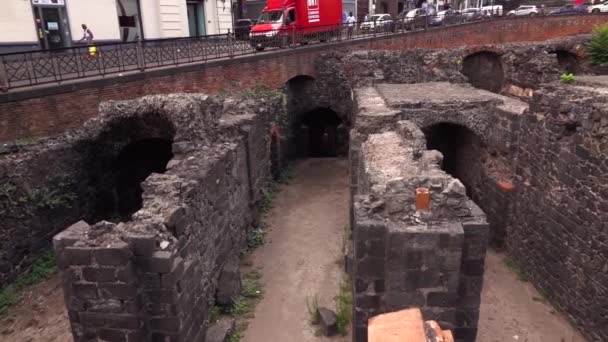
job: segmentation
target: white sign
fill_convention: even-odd
[[[40,5],[59,6],[64,6],[65,4],[65,0],[32,0],[32,4],[35,5]]]

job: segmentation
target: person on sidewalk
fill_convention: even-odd
[[[356,18],[354,17],[352,12],[349,12],[349,15],[346,20],[347,26],[348,26],[347,37],[350,38],[352,37],[354,29],[356,22]]]
[[[87,26],[86,24],[82,24],[81,26],[83,30],[83,37],[78,41],[80,42],[85,41],[88,47],[88,54],[87,58],[89,59],[96,56],[97,52],[97,50],[95,46],[93,46],[93,42],[94,36],[92,32]]]

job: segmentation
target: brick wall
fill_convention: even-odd
[[[327,50],[327,45],[302,48],[203,64],[109,78],[101,80],[79,82],[25,90],[0,95],[0,141],[9,141],[14,139],[54,135],[68,128],[78,127],[86,120],[96,115],[98,103],[112,99],[127,99],[152,94],[183,92],[201,92],[214,93],[261,85],[280,88],[289,78],[302,74],[315,76],[314,60],[319,53]],[[434,28],[424,32],[409,33],[374,39],[366,39],[359,42],[346,42],[332,45],[332,48],[351,50],[401,50],[413,48],[446,48],[473,45],[526,41],[535,41],[590,32],[594,26],[606,22],[607,16],[601,15],[507,19],[496,22],[482,22],[444,28]]]

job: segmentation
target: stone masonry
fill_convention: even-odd
[[[74,187],[74,194],[81,220],[55,236],[53,242],[59,266],[62,272],[65,300],[75,341],[199,341],[203,339],[208,325],[209,308],[218,300],[225,303],[239,291],[238,260],[247,234],[257,223],[257,210],[263,190],[270,178],[270,139],[272,123],[281,112],[281,99],[255,98],[256,108],[252,110],[253,99],[216,98],[203,95],[170,95],[148,97],[130,101],[104,103],[100,109],[102,114],[81,128],[54,139],[55,144],[64,147],[46,150],[44,145],[30,147],[32,155],[68,150],[72,159],[64,158],[58,161],[68,163],[60,168],[73,170],[82,185]],[[167,139],[172,142],[172,157],[163,173],[153,173],[142,183],[143,206],[126,220],[119,219],[110,211],[98,209],[116,207],[106,205],[116,197],[102,195],[120,193],[120,186],[111,174],[99,174],[117,163],[119,152],[142,140]],[[60,169],[57,163],[50,166]]]
[[[399,111],[389,108],[374,88],[362,88],[357,91],[356,98],[358,106],[357,120],[351,135],[352,218],[353,240],[353,253],[352,270],[354,301],[354,341],[367,341],[367,320],[374,315],[411,307],[422,307],[424,319],[437,320],[443,329],[454,329],[456,340],[475,341],[484,266],[485,251],[490,236],[484,213],[466,196],[466,190],[462,183],[441,170],[442,155],[437,151],[427,151],[424,135],[417,125],[410,121],[401,121]],[[430,212],[416,211],[414,204],[416,188],[429,188],[431,192]]]

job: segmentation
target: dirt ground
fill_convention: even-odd
[[[282,341],[322,341],[327,339],[315,335],[315,328],[310,325],[306,299],[318,296],[319,305],[335,309],[334,297],[338,294],[342,270],[338,262],[341,258],[344,230],[348,222],[348,170],[347,159],[309,159],[297,162],[294,169],[294,177],[288,186],[282,186],[276,197],[269,218],[269,230],[266,236],[267,242],[252,254],[253,265],[261,268],[265,295],[254,311],[255,317],[251,320],[243,338],[243,342]]]
[[[9,309],[8,314],[0,319],[0,341],[9,342],[61,342],[72,341],[72,336],[69,327],[69,323],[64,303],[61,281],[59,274],[55,274],[46,281],[29,288],[22,293],[22,301]]]
[[[253,266],[261,267],[265,296],[255,309],[255,316],[251,321],[243,339],[248,342],[291,341],[297,342],[320,341],[348,341],[348,337],[328,339],[315,336],[315,329],[309,323],[306,299],[317,295],[320,305],[335,309],[334,297],[338,292],[342,271],[338,263],[340,257],[344,228],[348,221],[348,168],[346,160],[332,159],[312,159],[298,162],[295,169],[295,176],[289,185],[281,187],[276,197],[269,219],[270,226],[265,245],[256,250],[252,256]],[[487,258],[479,326],[478,342],[581,342],[585,341],[560,314],[556,313],[543,299],[530,283],[518,280],[516,274],[504,264],[504,255],[489,250]],[[27,290],[21,303],[9,309],[9,313],[0,319],[0,342],[72,342],[59,276],[55,275],[48,280]]]
[[[553,309],[530,283],[519,280],[516,274],[506,266],[504,259],[505,255],[489,250],[486,259],[486,271],[484,275],[484,285],[482,291],[482,301],[477,342],[503,342],[507,341],[528,342],[582,342],[586,341],[570,324],[564,317]]]

